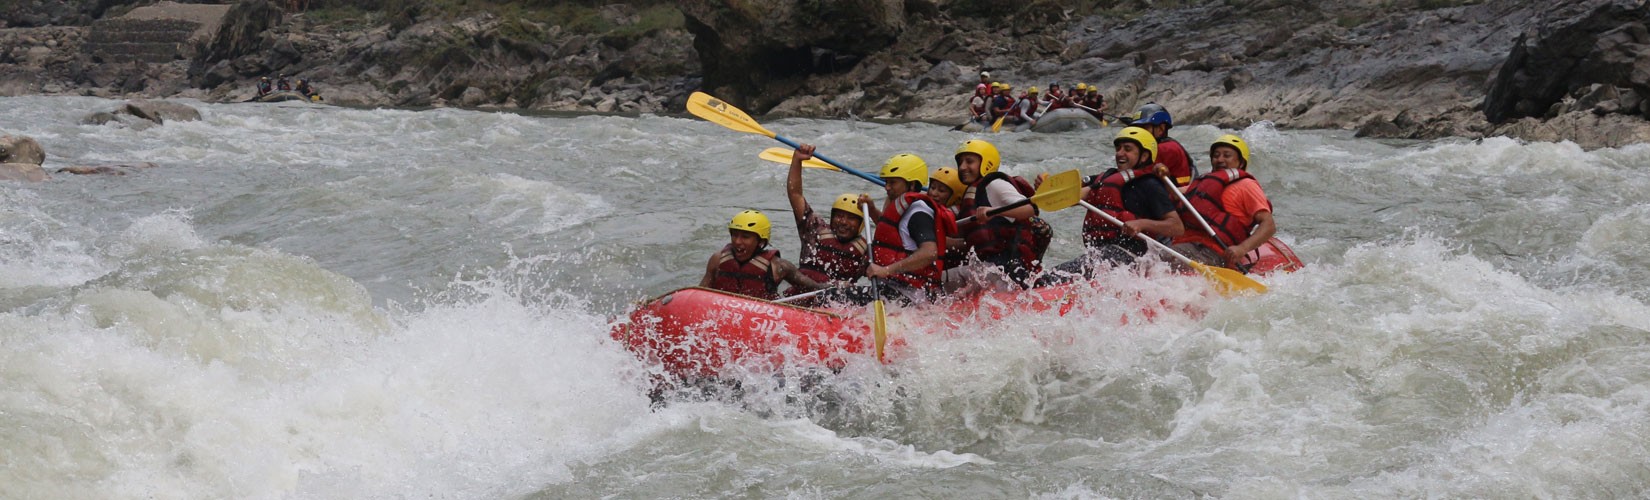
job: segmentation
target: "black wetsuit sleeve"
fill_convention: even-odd
[[[933,215],[925,212],[912,214],[908,222],[908,231],[912,238],[919,246],[925,242],[936,242],[937,239],[935,227],[935,223]]]

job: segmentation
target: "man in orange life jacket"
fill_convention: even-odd
[[[766,248],[771,234],[771,223],[765,215],[755,210],[745,210],[734,217],[729,225],[730,243],[711,257],[699,286],[769,300],[778,298],[780,281],[791,283],[793,290],[808,291],[824,288],[821,284],[802,274],[795,265],[781,258],[778,250]]]
[[[1190,209],[1195,210],[1218,236],[1218,241],[1188,212],[1180,216],[1185,225],[1185,233],[1175,241],[1174,249],[1201,263],[1238,269],[1245,256],[1267,242],[1276,233],[1271,204],[1256,179],[1247,172],[1251,156],[1247,143],[1238,136],[1229,134],[1218,138],[1210,147],[1211,172],[1195,179],[1187,193]]]
[[[1147,245],[1134,236],[1141,233],[1162,240],[1178,237],[1185,231],[1175,209],[1175,204],[1165,185],[1154,174],[1154,159],[1158,152],[1158,146],[1150,132],[1138,127],[1125,127],[1114,139],[1116,167],[1090,179],[1083,189],[1083,200],[1124,222],[1122,229],[1092,213],[1087,214],[1083,224],[1083,238],[1088,254],[1056,267],[1067,276],[1091,276],[1097,265],[1103,263],[1114,265],[1128,264],[1146,253]]]
[[[814,146],[802,143],[793,154],[786,185],[788,197],[801,239],[801,251],[799,255],[799,268],[804,275],[817,282],[831,286],[850,285],[865,274],[869,259],[867,252],[868,243],[859,236],[863,225],[863,212],[859,204],[860,196],[848,192],[835,198],[828,222],[814,212],[805,197],[802,184],[802,163],[812,157]]]
[[[1167,135],[1172,125],[1172,118],[1163,106],[1149,102],[1141,106],[1130,124],[1150,131],[1157,141],[1158,157],[1157,162],[1166,166],[1175,185],[1184,190],[1199,173],[1192,158],[1179,142]]]
[[[1053,232],[1049,230],[1046,238],[1040,234],[1037,208],[1029,203],[990,217],[985,214],[992,208],[1005,207],[1026,199],[1032,188],[1022,179],[999,171],[1001,159],[999,151],[989,142],[976,139],[964,142],[954,153],[959,181],[967,187],[957,205],[959,213],[974,217],[972,222],[959,228],[961,240],[956,242],[957,249],[969,248],[983,262],[996,267],[1014,283],[1023,286],[1029,284],[1030,277],[1041,272],[1041,259]],[[948,273],[948,288],[956,288],[963,283],[957,280],[976,275],[976,272],[960,271]]]
[[[929,181],[927,165],[921,158],[910,154],[899,154],[889,159],[881,169],[880,176],[886,183],[884,187],[888,198],[880,211],[873,208],[872,214],[877,220],[873,241],[873,258],[867,272],[868,278],[879,279],[886,296],[897,297],[908,303],[930,302],[939,293],[946,237],[955,231],[955,220],[951,211],[922,192],[924,184]],[[861,202],[874,208],[869,195],[861,195]]]

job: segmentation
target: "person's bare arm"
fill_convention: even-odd
[[[798,221],[802,221],[809,207],[804,195],[802,184],[802,163],[811,158],[814,146],[807,144],[802,144],[793,152],[786,183],[787,194],[794,216]]]
[[[699,284],[700,287],[707,288],[711,286],[716,270],[720,253],[711,256],[707,264],[705,272]]]
[[[868,270],[868,276],[875,278],[882,278],[897,274],[918,270],[931,265],[938,256],[937,244],[933,242],[924,242],[919,245],[917,250],[907,257],[888,266],[880,266],[872,264]]]
[[[789,283],[799,291],[813,291],[828,287],[816,281],[801,273],[796,265],[786,260],[779,259],[774,262],[777,277],[781,280]]]
[[[1276,235],[1275,221],[1270,211],[1264,210],[1254,213],[1254,220],[1257,224],[1256,228],[1248,238],[1238,244],[1228,248],[1225,256],[1228,263],[1235,265],[1242,260],[1243,256],[1253,251]]]

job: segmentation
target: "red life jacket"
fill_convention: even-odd
[[[965,233],[964,240],[981,260],[995,262],[1007,258],[1018,258],[1027,269],[1037,273],[1041,270],[1041,256],[1047,247],[1047,241],[1043,241],[1042,247],[1038,248],[1039,235],[1034,226],[1035,217],[1017,221],[1001,216],[996,216],[984,221],[976,221],[970,224],[970,230]],[[977,189],[973,189],[975,196],[968,202],[970,214],[976,208],[991,208],[985,185],[998,180],[1008,180],[1019,193],[1029,198],[1035,194],[1035,188],[1023,178],[998,171],[986,176],[976,183]]]
[[[1223,169],[1201,176],[1191,184],[1191,188],[1187,193],[1191,206],[1211,227],[1222,244],[1229,246],[1234,245],[1246,239],[1252,234],[1253,224],[1245,225],[1239,222],[1237,217],[1227,212],[1220,201],[1225,189],[1232,184],[1244,179],[1255,179],[1245,171],[1236,169]],[[1201,234],[1206,231],[1188,215],[1183,220],[1189,231],[1195,231]],[[1215,250],[1223,250],[1217,246],[1209,245],[1205,239],[1195,240]]]
[[[1150,166],[1130,171],[1111,169],[1099,176],[1090,186],[1090,190],[1083,200],[1125,223],[1139,218],[1126,209],[1123,202],[1122,191],[1123,186],[1137,177],[1154,175]],[[1085,245],[1092,247],[1113,243],[1124,238],[1119,227],[1091,212],[1086,215],[1083,225],[1083,234]]]
[[[955,217],[948,208],[935,202],[924,193],[909,192],[899,197],[888,200],[876,225],[873,243],[873,261],[879,266],[888,266],[911,255],[915,251],[905,249],[898,226],[906,209],[915,202],[922,201],[933,209],[938,256],[930,266],[914,271],[894,275],[889,278],[919,289],[938,290],[941,284],[946,252],[946,238],[956,231]]]
[[[711,282],[711,288],[727,292],[739,294],[766,300],[778,299],[778,280],[774,279],[772,265],[774,260],[780,257],[777,249],[769,249],[758,253],[748,261],[742,263],[735,259],[731,244],[727,246],[717,253],[718,265]]]
[[[815,237],[816,245],[810,255],[802,260],[798,265],[803,274],[822,284],[834,281],[851,282],[865,275],[869,260],[866,241],[862,238],[855,238],[848,242],[841,241],[828,227],[821,227]]]
[[[1169,168],[1169,174],[1177,187],[1184,187],[1189,185],[1194,178],[1198,176],[1197,168],[1191,156],[1179,142],[1170,137],[1166,136],[1158,140],[1159,162]]]

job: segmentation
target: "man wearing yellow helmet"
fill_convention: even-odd
[[[844,193],[833,201],[829,223],[814,212],[805,197],[802,182],[802,163],[811,158],[815,147],[809,144],[800,144],[793,154],[786,185],[788,197],[801,239],[799,265],[802,273],[817,282],[833,285],[851,284],[864,275],[868,264],[867,242],[859,236],[864,223],[858,194]]]
[[[1083,96],[1079,101],[1083,106],[1090,109],[1090,113],[1096,117],[1105,120],[1104,112],[1107,108],[1103,95],[1100,94],[1095,86],[1084,84],[1086,88]]]
[[[1133,236],[1143,233],[1163,241],[1181,235],[1184,229],[1175,209],[1175,205],[1163,183],[1156,178],[1153,167],[1158,145],[1149,132],[1137,127],[1126,127],[1114,137],[1114,167],[1091,179],[1083,190],[1083,200],[1125,223],[1121,228],[1092,213],[1088,214],[1083,223],[1083,238],[1089,254],[1058,266],[1061,272],[1090,276],[1096,264],[1103,261],[1118,264],[1128,263],[1145,253],[1147,246]]]
[[[1039,104],[1039,89],[1034,86],[1028,89],[1027,93],[1018,99],[1008,112],[1008,116],[1004,121],[1004,125],[1035,125]]]
[[[1258,182],[1247,170],[1251,158],[1249,147],[1243,139],[1235,135],[1227,134],[1218,138],[1210,147],[1211,171],[1192,182],[1186,194],[1192,210],[1208,225],[1207,229],[1189,212],[1181,216],[1186,226],[1185,233],[1175,241],[1174,249],[1201,263],[1240,269],[1244,257],[1275,236],[1276,228],[1272,213],[1272,206]],[[1218,236],[1210,237],[1210,229]]]
[[[920,158],[910,154],[898,154],[889,159],[881,169],[880,177],[885,181],[886,202],[880,211],[872,211],[877,221],[872,243],[873,257],[866,276],[873,278],[888,278],[881,281],[884,287],[907,302],[926,302],[936,296],[941,284],[946,237],[955,231],[955,220],[951,211],[922,192],[923,187],[929,180],[927,164]],[[866,195],[862,195],[862,203],[871,207],[872,200]]]
[[[992,207],[1005,207],[1027,199],[1027,193],[1033,190],[1025,180],[1000,171],[1001,156],[996,147],[987,141],[976,139],[962,143],[954,154],[959,180],[966,188],[957,206],[960,212],[973,217],[973,222],[959,228],[962,238],[957,247],[970,249],[981,261],[998,267],[1014,282],[1025,285],[1029,277],[1041,271],[1041,260],[1053,232],[1035,216],[1039,213],[1034,205],[1026,204],[988,218],[986,214]]]
[[[699,286],[769,300],[777,299],[779,282],[789,282],[795,291],[808,291],[820,289],[824,286],[801,274],[795,265],[781,258],[778,250],[767,248],[771,232],[771,221],[758,210],[745,210],[734,217],[729,224],[730,243],[711,257]]]
[[[1007,116],[1016,103],[1015,99],[1011,96],[1012,86],[1007,84],[997,84],[996,89],[996,94],[993,98],[991,106],[992,118],[994,120],[998,118]],[[1010,118],[1004,118],[1005,122]]]

